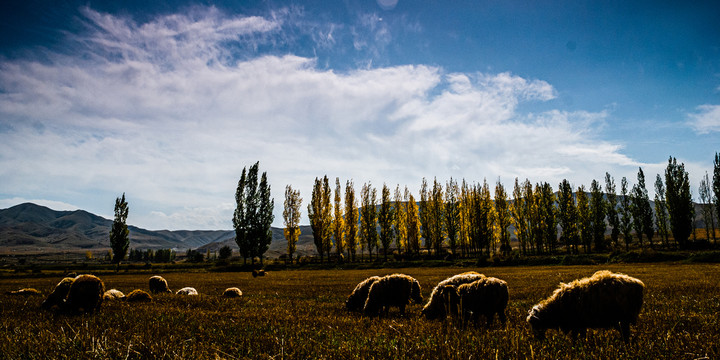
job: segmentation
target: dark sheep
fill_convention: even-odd
[[[12,291],[8,291],[5,293],[6,295],[17,296],[38,296],[42,295],[42,293],[36,289],[32,288],[24,288],[18,290]]]
[[[348,311],[358,311],[362,310],[365,304],[369,290],[373,283],[382,278],[378,276],[373,276],[364,280],[358,284],[352,292],[347,299],[345,304]]]
[[[449,297],[450,308],[455,315],[460,314],[464,324],[468,319],[478,326],[480,315],[484,315],[487,325],[492,324],[495,314],[498,314],[499,319],[502,324],[506,324],[506,316],[505,312],[508,302],[509,296],[507,283],[500,279],[492,277],[485,277],[470,283],[463,284],[454,289],[450,290]],[[444,292],[448,290],[448,286],[443,288]]]
[[[235,287],[230,287],[232,288],[228,288],[224,291],[222,296],[228,298],[235,298],[242,297],[242,292],[239,288]]]
[[[431,293],[429,300],[423,308],[422,313],[428,320],[443,319],[447,316],[447,308],[448,302],[447,295],[443,295],[463,284],[470,283],[485,277],[484,275],[473,271],[470,271],[452,276],[438,283]]]
[[[56,285],[54,289],[43,302],[41,306],[45,309],[49,310],[62,307],[68,294],[69,290],[75,279],[74,277],[65,277]]]
[[[614,328],[620,331],[623,339],[627,344],[630,334],[630,324],[636,324],[643,302],[644,283],[638,279],[625,275],[604,270],[597,272],[590,277],[576,280],[568,284],[561,283],[551,296],[533,307],[530,311],[526,320],[531,326],[538,339],[544,339],[546,329],[559,329],[566,333],[571,333],[575,339],[578,335],[585,336],[587,328]]]
[[[255,278],[260,276],[261,277],[266,275],[265,271],[262,269],[258,269],[260,270],[253,270],[252,272],[252,276]]]
[[[150,302],[152,301],[152,297],[149,293],[145,291],[140,289],[138,289],[131,291],[126,297],[125,295],[124,301],[132,303],[141,302]]]
[[[92,313],[99,308],[102,303],[105,290],[103,282],[97,276],[85,274],[86,275],[80,275],[72,282],[65,301],[65,310],[72,313]]]
[[[107,301],[122,300],[125,298],[125,295],[120,291],[116,289],[110,289],[105,292],[103,296],[103,300]]]
[[[150,292],[154,294],[163,293],[171,293],[173,292],[169,289],[167,281],[161,276],[155,275],[157,276],[152,276],[149,280],[149,286]]]
[[[398,307],[401,314],[404,314],[406,305],[412,300],[416,303],[422,303],[421,289],[418,281],[412,277],[404,274],[392,274],[384,277],[374,282],[370,287],[363,311],[365,315],[374,316],[382,314],[388,315],[390,307]]]

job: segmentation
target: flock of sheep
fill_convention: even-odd
[[[546,329],[559,329],[576,337],[585,335],[587,328],[614,328],[619,330],[625,343],[629,341],[630,324],[636,324],[643,301],[644,284],[639,279],[605,270],[596,272],[590,277],[576,280],[568,284],[561,284],[550,297],[542,301],[530,310],[526,320],[538,338],[543,340]],[[471,320],[477,326],[481,315],[485,317],[487,324],[491,324],[496,313],[502,324],[506,322],[505,309],[510,298],[506,281],[474,272],[467,272],[447,278],[436,285],[421,312],[428,320],[443,319],[449,316],[459,317],[463,324]],[[402,314],[410,300],[421,304],[420,285],[416,279],[404,274],[393,274],[383,277],[373,276],[359,283],[346,301],[346,308],[351,311],[360,311],[369,316],[387,314],[390,307],[398,307]]]
[[[590,277],[576,280],[568,284],[562,283],[549,297],[530,309],[526,320],[537,337],[543,339],[546,329],[559,329],[574,336],[584,336],[587,328],[614,328],[619,330],[625,343],[629,341],[630,324],[636,324],[643,302],[644,283],[638,279],[625,275],[604,270],[597,272]],[[465,272],[445,279],[435,286],[421,313],[429,320],[444,319],[450,316],[460,318],[464,326],[469,320],[478,326],[481,314],[489,326],[497,313],[501,323],[505,324],[507,318],[505,312],[509,299],[508,284],[500,279],[473,272]],[[42,308],[69,313],[92,313],[99,308],[103,301],[152,302],[152,294],[171,293],[166,280],[160,276],[150,276],[148,283],[150,293],[140,289],[134,290],[126,295],[116,289],[106,290],[102,280],[93,275],[84,274],[74,277],[64,277],[42,304]],[[420,283],[412,277],[404,274],[393,274],[382,277],[373,276],[359,283],[346,300],[345,307],[351,311],[359,311],[368,316],[387,315],[391,307],[397,307],[402,315],[411,300],[418,304],[423,302]],[[235,286],[223,291],[222,297],[235,298],[242,297],[242,291]],[[197,289],[190,287],[184,287],[176,292],[177,295],[198,296]],[[40,295],[36,289],[23,289],[7,293],[14,295]],[[253,277],[265,274],[253,273]]]

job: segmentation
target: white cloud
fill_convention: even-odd
[[[688,114],[689,124],[698,134],[706,134],[716,132],[720,132],[720,105],[702,105],[697,107],[696,113]]]
[[[293,55],[260,55],[236,58],[230,40],[255,48],[282,25],[282,20],[226,15],[211,7],[182,15],[165,16],[145,24],[85,9],[86,20],[99,30],[73,38],[72,43],[93,55],[81,57],[55,53],[48,62],[26,60],[0,62],[0,174],[5,194],[37,194],[64,199],[83,196],[83,203],[96,203],[86,210],[103,212],[116,194],[126,192],[131,203],[133,225],[154,229],[230,229],[235,188],[242,168],[259,160],[263,171],[267,171],[275,195],[276,225],[282,224],[282,189],[290,183],[308,200],[314,177],[326,175],[354,180],[357,192],[364,182],[408,185],[416,193],[422,177],[465,178],[471,182],[501,178],[509,184],[515,176],[555,184],[565,177],[582,180],[602,177],[610,166],[636,167],[618,145],[594,139],[592,129],[602,124],[608,113],[550,111],[539,114],[518,113],[519,103],[552,100],[557,93],[549,83],[506,73],[445,73],[442,68],[422,65],[394,66],[339,72],[319,68],[314,59]],[[368,25],[383,29],[378,19],[368,18]]]

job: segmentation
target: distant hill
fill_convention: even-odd
[[[69,211],[56,211],[49,208],[31,203],[26,203],[0,210],[0,253],[27,253],[86,250],[105,250],[110,248],[109,235],[112,221],[83,210]],[[187,230],[171,231],[167,230],[153,231],[130,226],[130,247],[138,249],[165,249],[169,248],[184,251],[191,248],[195,249],[215,251],[225,244],[238,251],[234,239],[235,234],[233,230],[193,231]],[[298,254],[303,255],[316,254],[312,239],[312,231],[309,226],[301,227],[302,234],[298,244]],[[267,257],[277,257],[286,252],[286,244],[282,229],[273,228],[273,239]]]

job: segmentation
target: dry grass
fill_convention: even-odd
[[[42,298],[9,297],[3,292],[32,286],[48,294],[59,278],[26,279],[5,279],[0,281],[0,354],[6,359],[120,359],[241,358],[264,359],[349,358],[472,359],[566,359],[589,358],[620,359],[677,359],[720,358],[720,325],[717,314],[720,309],[720,265],[658,265],[484,268],[480,272],[506,280],[510,290],[507,327],[461,329],[450,322],[430,322],[419,317],[421,305],[410,305],[404,318],[392,310],[389,318],[371,319],[343,310],[344,300],[358,282],[371,275],[386,275],[393,270],[301,271],[270,272],[266,277],[253,279],[249,273],[163,273],[173,291],[186,286],[196,287],[201,296],[157,295],[152,303],[131,304],[107,301],[96,315],[72,316],[57,315],[38,309]],[[569,336],[550,331],[545,342],[535,340],[525,322],[527,311],[534,304],[549,295],[560,281],[567,282],[605,268],[641,278],[647,286],[646,299],[638,326],[633,328],[633,342],[626,347],[617,331],[590,331],[586,339],[573,342]],[[469,270],[465,268],[414,268],[401,270],[421,281],[425,300],[435,284],[450,275]],[[147,289],[148,275],[121,275],[103,275],[107,289],[116,288],[126,293],[136,288]],[[220,296],[225,288],[238,286],[244,292],[241,299],[227,299]]]

